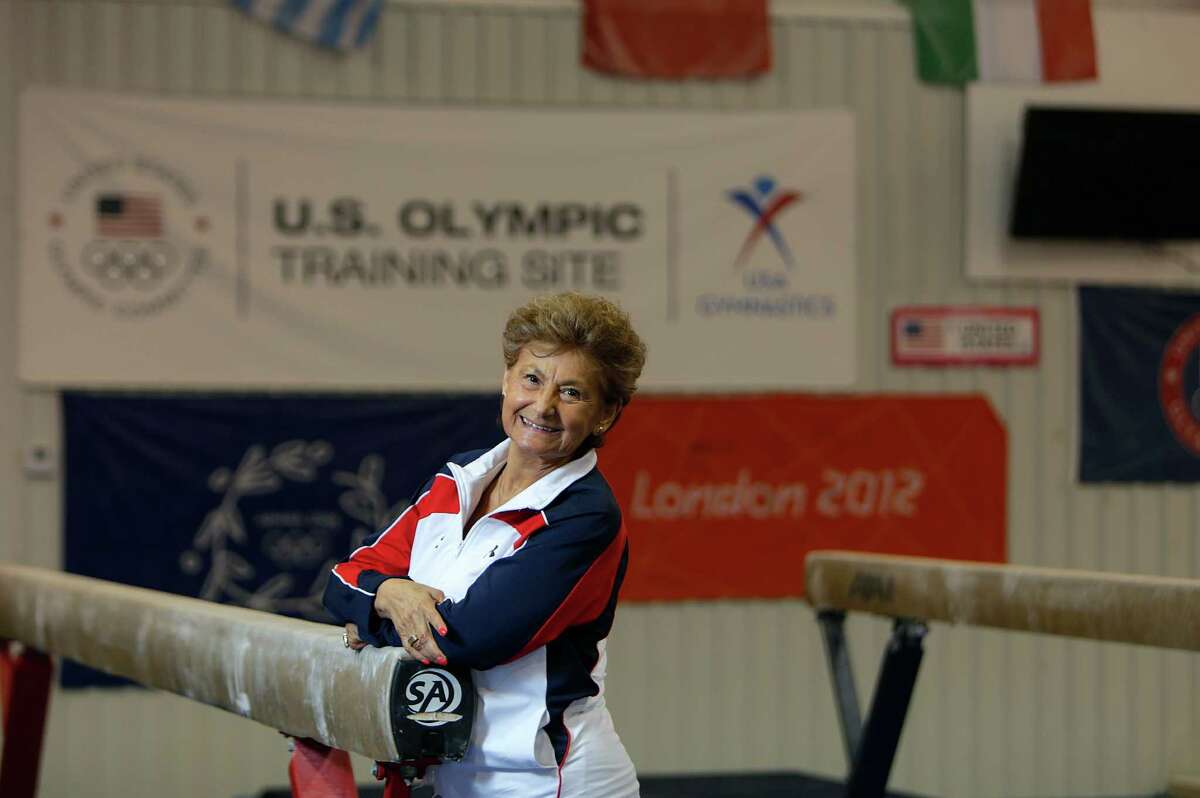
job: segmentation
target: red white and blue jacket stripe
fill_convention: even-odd
[[[398,519],[333,569],[324,597],[325,605],[339,621],[356,623],[361,638],[374,645],[401,645],[396,629],[373,610],[374,595],[387,578],[408,578],[443,590],[447,599],[437,606],[448,630],[444,636],[429,630],[450,663],[473,668],[479,700],[472,742],[464,765],[491,768],[554,768],[562,765],[571,742],[563,713],[603,709],[604,643],[612,626],[618,593],[628,561],[628,544],[618,505],[591,452],[555,470],[464,532],[463,526],[487,485],[504,465],[508,440],[496,447],[455,456],[430,481]]]

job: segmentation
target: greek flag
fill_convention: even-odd
[[[251,16],[269,23],[278,30],[304,38],[326,47],[341,50],[364,46],[376,28],[385,0],[232,0],[233,5]]]

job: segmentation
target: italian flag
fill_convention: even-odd
[[[1090,0],[909,0],[913,15],[919,77],[928,82],[963,83],[976,79],[1044,82],[1095,79],[1097,75],[1095,44]]]

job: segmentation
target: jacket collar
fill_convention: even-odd
[[[588,474],[596,465],[599,460],[594,449],[585,454],[557,468],[539,479],[512,498],[494,512],[522,509],[542,510],[570,485]],[[497,473],[506,460],[511,441],[507,438],[495,447],[461,468],[462,475],[468,483],[464,486],[474,498]]]

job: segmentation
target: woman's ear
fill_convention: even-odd
[[[622,404],[618,402],[605,409],[600,424],[602,431],[606,431],[611,428],[619,416],[622,408]]]

